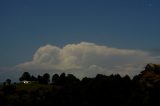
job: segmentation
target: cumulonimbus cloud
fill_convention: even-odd
[[[143,68],[145,64],[153,62],[153,63],[158,62],[156,58],[154,58],[147,52],[136,50],[120,49],[106,46],[98,45],[94,43],[84,42],[80,42],[82,43],[74,44],[68,44],[61,48],[53,45],[46,45],[42,47],[39,48],[35,53],[32,61],[27,62],[17,65],[16,67],[22,70],[35,72],[39,70],[43,72],[58,73],[64,72],[66,73],[70,73],[74,74],[79,77],[90,76],[94,76],[99,73],[102,74],[114,74],[118,73],[122,75],[133,75],[141,71],[142,71]]]

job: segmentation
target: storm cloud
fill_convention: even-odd
[[[38,69],[41,73],[49,72],[50,73],[62,73],[62,72],[75,74],[78,77],[90,76],[90,77],[94,76],[99,73],[102,74],[115,74],[117,73],[122,75],[126,75],[126,74],[130,75],[134,75],[138,73],[143,70],[145,65],[148,63],[155,63],[159,61],[147,52],[136,50],[120,49],[106,46],[102,45],[98,45],[94,43],[86,42],[80,42],[82,43],[74,44],[68,44],[61,48],[54,45],[46,45],[39,48],[35,53],[33,57],[32,61],[27,62],[17,65],[16,68],[27,71],[31,72],[35,72],[38,73]]]

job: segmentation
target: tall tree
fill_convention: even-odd
[[[46,72],[43,76],[43,80],[44,84],[48,84],[50,81],[50,75],[47,73]]]
[[[62,85],[64,85],[66,82],[66,74],[64,73],[63,72],[60,76],[59,84]]]
[[[60,78],[58,74],[54,74],[52,77],[52,84],[58,84]]]
[[[43,83],[43,77],[39,75],[38,74],[38,78],[37,79],[39,83]]]
[[[24,72],[20,78],[18,79],[21,81],[26,80],[30,81],[31,80],[31,76],[29,72]]]

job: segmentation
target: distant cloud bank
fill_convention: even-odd
[[[98,45],[94,43],[84,42],[80,42],[82,43],[74,44],[68,44],[61,48],[54,45],[46,45],[42,47],[39,48],[35,53],[33,57],[33,60],[28,62],[22,63],[16,66],[16,70],[17,69],[34,73],[43,73],[47,72],[52,74],[65,72],[66,73],[71,73],[77,76],[78,77],[86,77],[84,76],[92,77],[99,73],[102,74],[107,74],[105,75],[120,73],[118,74],[124,75],[128,74],[128,75],[132,76],[139,73],[139,72],[143,70],[145,65],[148,63],[159,63],[158,59],[150,55],[150,53],[144,51],[136,50],[120,49],[106,46]]]

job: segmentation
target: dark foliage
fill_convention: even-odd
[[[105,75],[99,74],[94,78],[88,78],[86,77],[81,80],[80,80],[73,75],[71,74],[66,75],[65,73],[59,74],[61,75],[55,74],[52,77],[52,82],[50,85],[50,75],[46,73],[42,76],[38,76],[37,78],[33,76],[30,77],[32,81],[38,81],[39,83],[36,88],[32,89],[31,88],[27,89],[22,89],[23,87],[30,86],[28,85],[23,84],[21,90],[19,87],[18,89],[18,84],[13,85],[9,84],[4,84],[2,88],[1,90],[0,88],[0,106],[56,106],[160,106],[159,97],[160,99],[160,74],[155,71],[146,71],[146,70],[136,76],[131,80],[129,76],[127,75],[123,77],[122,78],[119,74],[107,76]],[[25,73],[24,73],[20,79],[24,79],[29,78],[30,75],[31,74]]]
[[[46,73],[42,76],[38,75],[37,81],[42,84],[48,84],[50,81],[50,75],[47,73]]]
[[[43,82],[44,84],[48,84],[50,81],[50,75],[47,73],[46,72],[43,76]]]
[[[6,82],[7,85],[10,85],[11,83],[11,79],[7,79]]]
[[[58,85],[60,78],[58,74],[54,74],[52,77],[52,84],[57,85]]]
[[[24,72],[20,78],[18,79],[21,81],[25,80],[30,81],[31,80],[31,76],[29,72]]]

